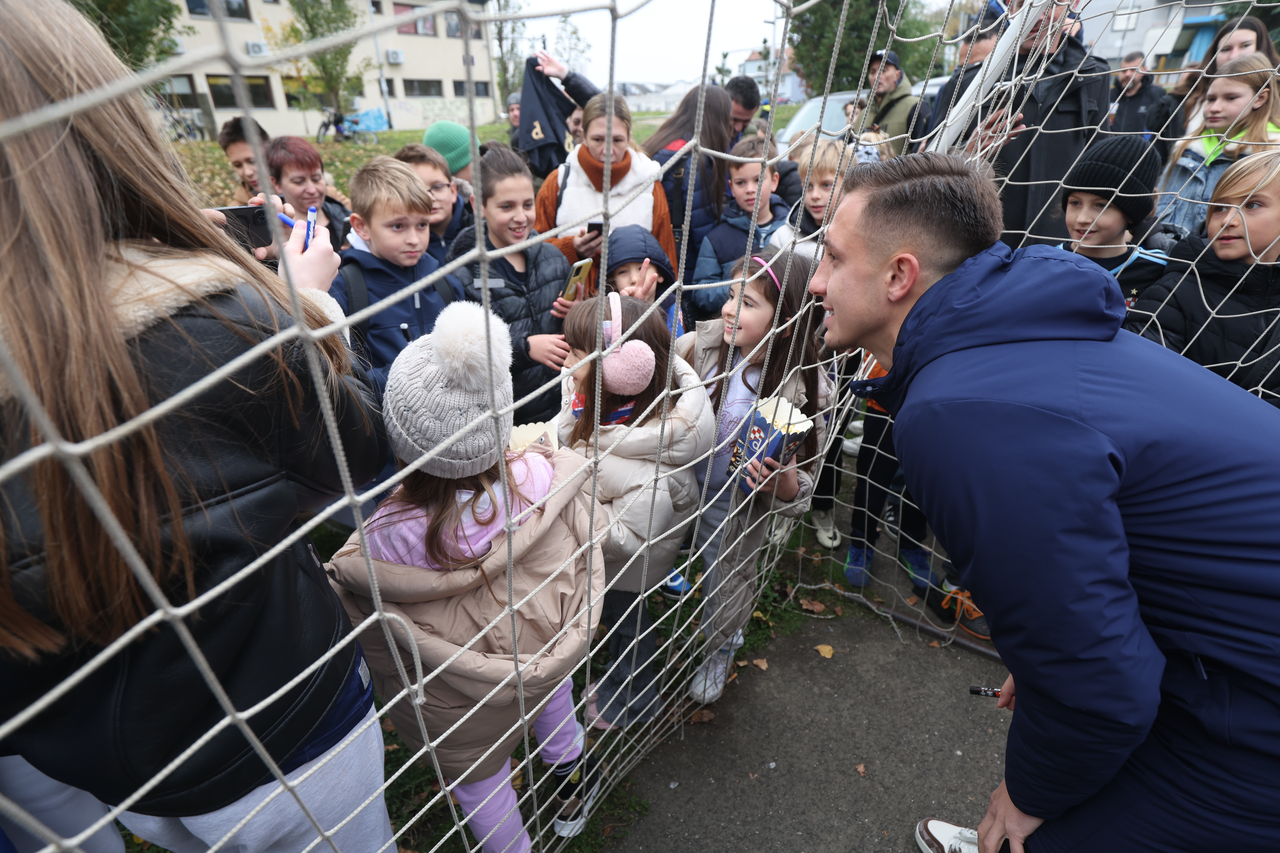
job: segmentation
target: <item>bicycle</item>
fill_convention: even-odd
[[[377,136],[373,132],[355,127],[360,123],[358,118],[350,118],[328,107],[324,107],[325,118],[320,125],[316,137],[317,143],[323,142],[328,132],[332,127],[336,142],[351,141],[357,144],[372,145],[377,143]]]

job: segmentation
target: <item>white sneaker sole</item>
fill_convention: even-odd
[[[600,786],[598,777],[597,784],[588,795],[582,806],[578,817],[568,820],[557,818],[553,819],[553,831],[558,837],[567,838],[575,837],[583,832],[590,815],[590,810]]]

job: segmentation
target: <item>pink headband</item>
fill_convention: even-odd
[[[775,283],[780,293],[782,289],[782,287],[779,280],[772,270],[765,261],[765,260],[758,256],[752,256],[751,260],[755,261],[761,264],[764,269]]]

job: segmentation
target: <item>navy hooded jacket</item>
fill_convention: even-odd
[[[461,230],[474,224],[474,214],[471,209],[469,199],[464,199],[460,194],[454,203],[450,221],[442,238],[431,232],[427,253],[440,265],[443,265],[449,249],[457,235]]]
[[[744,257],[751,218],[750,212],[742,210],[735,201],[729,203],[720,222],[704,238],[698,253],[693,279],[695,284],[730,280],[733,276],[733,269]],[[699,321],[719,316],[721,308],[728,297],[729,285],[689,291],[690,300],[697,315],[694,319]],[[788,217],[790,211],[779,195],[771,194],[769,201],[773,218],[764,225],[756,224],[753,249],[758,250],[767,244],[776,230],[789,226]]]
[[[410,340],[430,333],[444,304],[435,287],[427,287],[415,294],[391,305],[370,317],[367,345],[368,374],[381,400],[391,363]],[[364,272],[370,306],[436,271],[440,265],[426,252],[412,269],[382,260],[366,250],[350,249],[342,253],[343,260],[354,259]],[[346,313],[350,313],[346,282],[340,270],[329,291]],[[464,299],[462,285],[450,274],[446,279],[458,302]],[[408,325],[408,339],[400,325]]]
[[[660,242],[650,231],[639,225],[627,225],[610,231],[608,253],[609,261],[607,279],[618,266],[627,263],[642,263],[648,258],[651,268],[659,272],[660,280],[657,286],[656,296],[661,296],[661,306],[666,313],[669,326],[677,336],[684,333],[683,317],[675,310],[675,290],[671,287],[676,279],[672,264]]]
[[[911,310],[900,331],[887,376],[854,385],[854,393],[875,399],[895,415],[894,436],[911,494],[918,500],[990,625],[993,640],[1016,682],[1017,705],[1008,736],[1006,779],[1011,800],[1022,811],[1051,821],[1103,788],[1144,740],[1244,749],[1280,768],[1280,411],[1175,353],[1121,329],[1126,306],[1115,279],[1088,259],[1043,246],[1012,251],[999,242],[929,288]]]

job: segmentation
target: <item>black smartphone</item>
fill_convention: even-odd
[[[589,235],[595,235],[602,234],[603,228],[603,223],[597,222],[589,222],[586,226]]]
[[[262,206],[244,205],[218,208],[226,217],[225,231],[250,252],[257,248],[268,246],[274,241],[268,225],[267,210]]]

